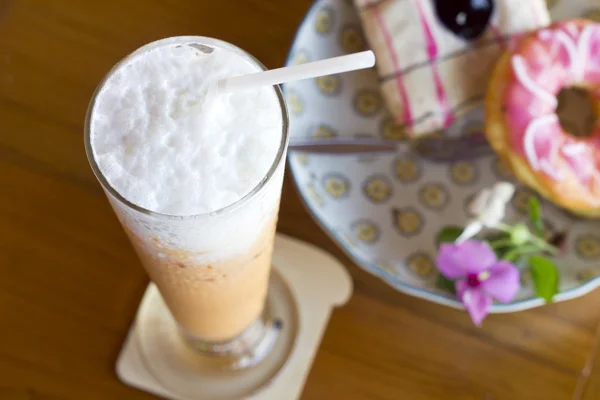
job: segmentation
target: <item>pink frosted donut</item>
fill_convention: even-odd
[[[581,19],[556,23],[522,38],[500,58],[493,73],[486,95],[486,135],[492,146],[512,169],[518,179],[555,203],[577,214],[590,217],[600,217],[600,96],[600,24]],[[596,119],[591,134],[584,137],[574,136],[562,128],[556,113],[558,93],[564,88],[575,87],[584,89],[593,107]]]

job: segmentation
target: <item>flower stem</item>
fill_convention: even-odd
[[[521,247],[515,248],[506,253],[506,254],[503,258],[508,261],[513,262],[520,256],[529,253],[539,252],[540,248],[536,246],[526,245]]]
[[[494,241],[490,241],[489,244],[492,249],[496,249],[510,246],[512,243],[511,239],[506,238],[502,238]]]
[[[547,242],[544,239],[540,238],[533,234],[528,230],[528,234],[527,241],[532,244],[537,246],[538,251],[546,251],[553,255],[558,254],[558,249]],[[493,228],[509,234],[513,232],[513,227],[507,224],[499,222]],[[490,246],[493,248],[501,247],[505,245],[504,241],[498,240],[498,243],[494,242],[490,242]]]
[[[509,233],[512,231],[512,227],[509,225],[505,224],[501,222],[498,222],[492,227],[503,232]]]
[[[547,251],[554,255],[558,254],[558,250],[555,246],[551,245],[544,240],[536,236],[532,235],[531,234],[530,241],[538,246],[542,249]]]

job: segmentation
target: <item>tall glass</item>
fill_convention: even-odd
[[[95,102],[107,79],[127,62],[130,58],[159,46],[172,45],[188,45],[207,52],[216,47],[233,51],[249,60],[261,71],[266,68],[249,54],[235,46],[219,40],[202,37],[175,37],[151,43],[137,50],[115,65],[100,83],[91,100],[85,121],[85,148],[90,165],[102,186],[111,205],[151,279],[156,285],[187,341],[197,350],[211,355],[238,358],[244,356],[247,360],[237,366],[251,365],[265,356],[257,353],[268,351],[270,341],[275,340],[279,325],[277,321],[266,321],[261,316],[266,300],[288,139],[288,112],[279,87],[274,87],[280,106],[282,123],[279,149],[267,174],[250,192],[233,204],[213,212],[199,215],[179,216],[157,213],[131,203],[109,184],[95,160],[91,142],[91,125]]]

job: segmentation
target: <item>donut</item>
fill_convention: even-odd
[[[494,69],[487,89],[485,101],[485,134],[491,145],[519,180],[559,206],[575,214],[586,217],[600,218],[600,125],[598,117],[600,113],[600,24],[584,19],[576,19],[560,22],[521,37],[501,56]],[[590,124],[589,132],[582,136],[573,134],[563,128],[557,110],[559,93],[572,88],[584,93],[587,97],[594,120]]]

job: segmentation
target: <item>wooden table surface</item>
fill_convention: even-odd
[[[147,42],[167,36],[194,34],[217,37],[241,46],[270,67],[282,66],[296,28],[309,7],[310,0],[281,1],[257,0],[111,0],[99,1],[79,0],[13,1],[6,12],[6,0],[0,0],[0,127],[0,399],[149,399],[154,397],[119,383],[113,366],[148,280],[88,166],[83,147],[83,115],[97,82],[118,59]],[[303,399],[477,399],[481,400],[520,399],[600,399],[600,357],[598,353],[598,324],[600,320],[600,290],[579,299],[519,313],[490,316],[481,329],[475,328],[465,313],[400,294],[352,264],[307,215],[288,176],[284,189],[278,230],[326,249],[345,262],[355,281],[355,293],[348,304],[334,312],[303,393]]]

